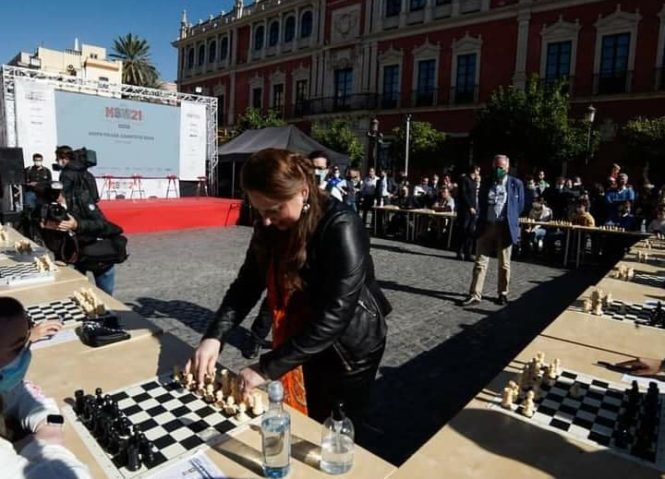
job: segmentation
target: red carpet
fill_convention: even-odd
[[[232,226],[236,224],[240,213],[241,200],[205,197],[198,198],[123,200],[100,201],[100,208],[109,220],[121,226],[126,233],[140,233],[197,228]]]

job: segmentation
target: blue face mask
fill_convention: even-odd
[[[5,393],[16,387],[24,379],[31,361],[32,356],[29,348],[25,347],[16,358],[0,370],[0,393]]]

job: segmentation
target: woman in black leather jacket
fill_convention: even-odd
[[[340,202],[330,197],[316,186],[313,164],[303,156],[283,150],[267,149],[254,154],[243,168],[241,182],[253,206],[263,218],[256,225],[243,265],[224,298],[200,345],[186,366],[186,372],[192,371],[199,382],[206,373],[212,373],[223,344],[231,331],[245,318],[267,287],[267,298],[273,315],[273,349],[260,357],[259,362],[240,371],[241,388],[244,394],[267,380],[281,379],[285,386],[287,403],[321,422],[327,417],[336,401],[342,400],[349,416],[357,421],[361,420],[385,346],[386,328],[385,317],[390,311],[390,305],[376,283],[367,233],[358,215]]]

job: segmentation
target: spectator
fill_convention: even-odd
[[[434,203],[433,208],[438,211],[449,212],[455,212],[455,199],[451,196],[450,191],[447,187],[443,187],[440,191],[438,197]]]
[[[545,204],[545,200],[541,197],[537,197],[533,203],[531,209],[528,214],[528,218],[537,222],[548,222],[552,220],[553,214],[552,210]],[[539,251],[542,251],[545,238],[547,234],[547,229],[539,225],[535,225],[528,230],[531,248],[535,246]]]
[[[490,255],[496,252],[499,266],[498,285],[498,304],[504,305],[508,303],[508,298],[510,275],[510,258],[513,244],[519,244],[520,230],[519,218],[524,206],[524,191],[522,182],[518,179],[508,175],[509,167],[509,158],[504,155],[496,155],[493,161],[493,170],[492,177],[488,179],[482,184],[479,195],[479,213],[477,249],[477,253],[469,295],[462,303],[463,307],[481,302],[483,288]]]
[[[36,153],[33,156],[33,166],[29,167],[25,169],[25,187],[24,204],[27,209],[36,209],[39,205],[38,199],[42,194],[45,188],[49,186],[52,180],[51,171],[43,166],[43,155]]]
[[[575,211],[571,218],[571,222],[575,225],[587,227],[595,227],[595,220],[593,216],[588,212],[588,203],[584,201],[581,201],[575,204]]]
[[[376,184],[376,196],[378,205],[382,206],[390,204],[392,200],[395,196],[397,192],[398,187],[394,180],[388,176],[387,170],[382,170]]]
[[[616,218],[613,220],[611,220],[606,224],[619,226],[627,231],[632,231],[636,229],[636,222],[635,217],[632,213],[632,201],[625,201],[619,204]]]
[[[327,180],[330,173],[329,169],[330,161],[327,153],[321,150],[315,150],[308,155],[308,157],[312,162],[314,166],[315,172],[315,177],[317,178],[318,184],[320,189],[325,190],[327,185]]]
[[[432,190],[432,195],[435,199],[438,195],[438,193],[442,186],[439,176],[436,174],[434,174],[431,181],[430,186]]]
[[[537,195],[539,196],[543,196],[548,189],[550,188],[550,184],[547,182],[545,178],[545,174],[544,170],[539,170],[537,174],[537,177],[538,181],[536,183]]]
[[[609,177],[615,179],[613,180],[617,180],[621,170],[621,166],[615,163],[613,164],[612,164],[610,173]]]
[[[634,190],[628,184],[628,175],[622,173],[618,175],[616,188],[612,188],[606,192],[606,200],[608,204],[610,220],[616,223],[618,221],[619,207],[627,201],[634,202],[635,198]]]
[[[432,206],[433,198],[432,189],[429,183],[429,179],[427,177],[423,177],[418,185],[414,186],[413,195],[419,207],[424,208]]]
[[[368,213],[374,205],[376,196],[377,179],[374,168],[369,168],[368,174],[362,182],[361,191],[361,205],[364,224],[367,224],[367,219]]]
[[[571,191],[565,187],[565,178],[561,177],[557,177],[555,181],[555,185],[547,190],[544,196],[548,204],[552,208],[554,219],[561,220],[567,219],[569,215],[567,209],[571,199]]]
[[[331,196],[343,202],[345,193],[344,192],[345,183],[346,183],[344,178],[342,178],[339,166],[333,165],[328,176],[325,190],[329,192]]]
[[[657,216],[648,224],[647,231],[651,233],[661,234],[665,234],[665,208],[658,208]]]
[[[576,192],[578,196],[581,196],[585,191],[585,189],[582,182],[581,177],[577,176],[574,176],[572,180],[572,191]]]
[[[525,191],[525,207],[524,211],[528,212],[531,211],[532,204],[537,197],[543,195],[538,193],[538,189],[535,181],[533,177],[529,176],[526,178]]]
[[[476,227],[478,208],[478,195],[481,177],[480,174],[480,168],[473,164],[469,169],[468,174],[464,175],[460,180],[460,187],[457,196],[456,207],[457,205],[457,216],[456,220],[457,224],[457,259],[467,261],[471,261],[471,251]]]
[[[359,183],[352,169],[348,168],[345,175],[345,180],[339,183],[339,188],[341,189],[343,198],[343,202],[350,207],[356,212],[358,212],[357,203],[357,197],[359,190]]]

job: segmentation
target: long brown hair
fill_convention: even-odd
[[[273,258],[279,257],[280,261],[275,263],[278,283],[289,292],[304,287],[299,273],[307,259],[307,245],[323,214],[323,210],[327,195],[318,188],[314,173],[313,162],[302,155],[281,149],[269,148],[256,152],[244,165],[241,174],[241,184],[244,191],[254,191],[277,201],[289,201],[306,187],[309,192],[307,204],[295,226],[286,231],[278,231],[274,228],[257,225],[254,246],[259,263],[266,269]]]

